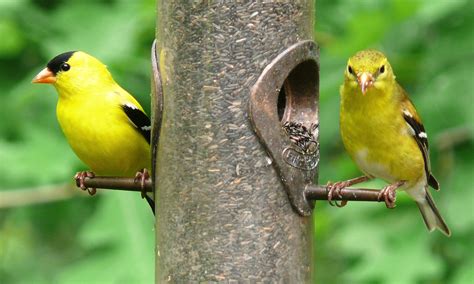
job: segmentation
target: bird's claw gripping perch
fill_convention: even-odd
[[[141,197],[144,198],[146,198],[146,182],[150,177],[148,170],[145,168],[140,171],[137,172],[134,179],[135,179],[136,184],[138,182],[140,182],[141,193]]]
[[[366,176],[361,176],[349,180],[336,182],[335,183],[329,182],[327,183],[326,188],[328,195],[327,199],[328,199],[329,204],[332,206],[343,207],[347,204],[348,200],[343,200],[339,203],[336,201],[333,202],[334,195],[341,199],[343,198],[342,194],[342,190],[347,187],[363,182],[364,182],[370,179],[370,177]]]
[[[84,182],[85,178],[94,178],[95,176],[95,174],[93,172],[89,171],[83,171],[81,172],[77,172],[74,178],[76,182],[76,186],[80,188],[80,189],[88,192],[91,196],[95,195],[97,191],[96,188],[90,188],[86,186]]]
[[[391,209],[395,208],[396,194],[396,190],[406,182],[402,181],[401,182],[397,182],[393,184],[391,184],[383,188],[380,192],[378,197],[378,201],[380,201],[383,199],[385,203],[387,208]]]
[[[395,207],[396,196],[396,192],[391,185],[384,187],[380,192],[378,197],[378,201],[384,200],[387,208],[392,209]]]
[[[347,187],[350,184],[346,181],[340,181],[342,182],[337,182],[333,183],[329,182],[327,183],[326,187],[328,194],[328,201],[331,206],[336,206],[340,208],[345,206],[346,205],[348,201],[346,200],[342,200],[339,204],[337,201],[333,201],[333,196],[338,196],[336,197],[342,198],[341,192],[343,188]]]

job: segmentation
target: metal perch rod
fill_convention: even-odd
[[[342,198],[336,195],[333,196],[332,200],[359,201],[367,201],[384,202],[384,199],[379,197],[380,190],[369,189],[363,188],[345,188],[340,191]],[[328,191],[325,185],[307,185],[304,192],[307,199],[312,200],[328,200]]]
[[[140,192],[141,188],[140,181],[133,178],[110,177],[97,176],[93,178],[88,177],[84,179],[84,186],[91,188],[98,188],[115,190],[134,191]],[[379,198],[379,190],[360,188],[345,188],[341,190],[342,199],[335,195],[332,200],[362,201],[369,201],[382,202],[385,200]],[[305,189],[305,195],[308,200],[327,200],[328,195],[328,191],[324,185],[307,185]],[[151,179],[145,180],[145,188],[146,192],[152,192],[152,183]]]
[[[113,177],[96,176],[92,178],[87,176],[84,180],[84,185],[89,188],[96,188],[116,190],[132,191],[136,191],[141,192],[141,184],[140,180],[137,180],[133,178]],[[145,192],[152,192],[152,182],[150,178],[145,181]],[[77,180],[76,184],[79,188],[79,184]]]

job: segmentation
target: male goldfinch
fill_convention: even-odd
[[[430,232],[437,228],[450,237],[450,230],[441,216],[431,196],[428,186],[439,189],[439,184],[431,173],[427,135],[420,118],[414,106],[401,86],[397,83],[391,66],[384,54],[375,50],[365,50],[357,53],[349,59],[344,74],[344,82],[340,89],[341,98],[340,111],[340,130],[345,149],[366,176],[329,185],[330,194],[329,200],[333,194],[339,194],[342,188],[373,178],[380,178],[391,184],[381,191],[379,198],[384,198],[388,207],[394,207],[394,191],[398,188],[402,188],[416,201],[427,227]]]
[[[149,168],[151,164],[150,147],[150,120],[136,99],[116,83],[104,64],[97,59],[81,51],[69,51],[61,54],[53,58],[41,72],[33,79],[33,83],[43,83],[52,84],[56,89],[59,95],[56,111],[58,120],[63,132],[76,155],[94,172],[80,172],[75,176],[80,182],[82,190],[86,189],[83,183],[84,178],[95,174],[109,176],[118,176],[133,177],[138,170]],[[142,194],[153,208],[152,197]],[[88,189],[91,194],[95,194],[95,189]],[[145,169],[141,177],[146,177],[147,173]]]

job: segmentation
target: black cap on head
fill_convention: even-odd
[[[76,51],[70,51],[58,55],[48,62],[47,67],[51,72],[56,75],[60,70],[60,68],[61,64],[68,61],[69,59]]]

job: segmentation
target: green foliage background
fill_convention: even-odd
[[[149,112],[149,48],[154,37],[155,1],[96,1],[0,0],[0,106],[0,194],[22,193],[20,201],[33,199],[31,192],[50,197],[52,191],[67,185],[66,192],[77,193],[60,201],[23,206],[13,205],[0,207],[0,283],[150,283],[154,280],[153,265],[154,228],[152,216],[138,194],[102,192],[92,199],[73,189],[71,178],[74,172],[84,168],[69,148],[58,126],[55,116],[56,93],[51,86],[31,85],[31,80],[53,56],[68,50],[83,50],[94,55],[107,64],[118,82],[136,96]],[[400,82],[407,90],[423,118],[430,138],[433,170],[441,183],[442,190],[433,194],[454,234],[450,239],[437,232],[428,235],[415,204],[403,193],[399,193],[396,210],[386,210],[382,204],[351,203],[343,209],[332,208],[322,201],[317,204],[315,221],[316,233],[316,271],[318,283],[472,283],[474,279],[473,235],[474,231],[473,133],[474,79],[474,3],[467,0],[361,0],[357,1],[318,1],[316,7],[316,36],[321,48],[321,157],[320,182],[340,180],[356,176],[360,173],[344,151],[338,133],[338,90],[347,58],[358,50],[370,47],[381,49],[389,58]],[[365,186],[382,187],[384,182],[374,180]]]

